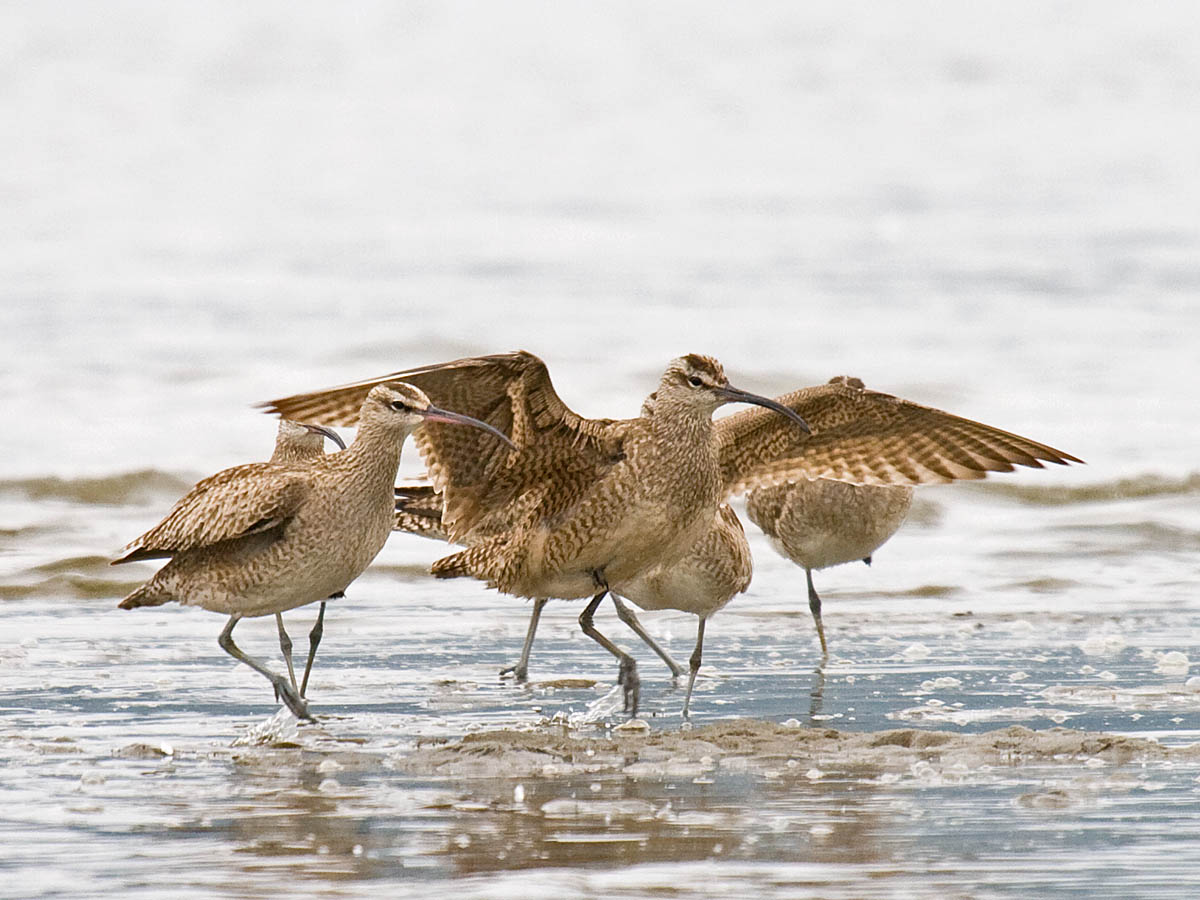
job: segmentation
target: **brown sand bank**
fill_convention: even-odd
[[[926,762],[948,767],[1012,766],[1055,763],[1118,765],[1133,761],[1200,761],[1200,744],[1171,749],[1152,740],[1105,733],[1056,728],[1034,730],[1018,725],[978,734],[905,729],[870,732],[851,732],[803,727],[751,719],[735,719],[688,730],[651,732],[636,728],[616,729],[601,736],[584,736],[553,725],[533,730],[504,730],[476,733],[455,741],[425,741],[397,763],[412,774],[491,777],[605,773],[675,777],[722,771],[776,775],[799,769],[798,775],[813,769],[829,774],[841,772],[858,776],[911,769],[914,764]]]

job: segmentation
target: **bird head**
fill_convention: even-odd
[[[402,382],[389,382],[372,388],[363,404],[359,419],[360,425],[369,422],[378,424],[406,435],[425,422],[439,422],[470,426],[489,432],[511,447],[515,447],[507,436],[489,424],[469,416],[440,408],[433,405],[426,394],[415,386]]]
[[[773,400],[735,387],[730,384],[721,364],[714,358],[698,354],[689,354],[671,361],[663,375],[652,406],[656,407],[664,403],[678,404],[693,408],[709,416],[719,407],[729,402],[745,402],[768,408],[791,419],[805,432],[809,431],[808,425],[796,412]]]

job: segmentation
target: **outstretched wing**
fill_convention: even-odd
[[[393,529],[431,539],[446,541],[448,536],[442,524],[443,498],[431,485],[397,486],[394,491],[395,499],[395,511]]]
[[[1009,472],[1017,465],[1040,468],[1043,462],[1063,464],[1083,461],[1049,446],[1006,431],[890,395],[866,389],[858,379],[837,378],[827,384],[801,389],[775,399],[802,415],[812,430],[807,436],[767,409],[752,408],[716,422],[722,471],[727,493],[739,493],[754,487],[804,478],[827,478],[865,484],[924,484],[983,478],[987,472]]]
[[[303,471],[272,463],[253,463],[227,469],[201,481],[177,503],[160,523],[127,545],[113,564],[172,556],[177,553],[256,534],[280,527],[295,515],[311,491],[309,478]]]
[[[435,405],[483,420],[506,434],[518,448],[515,452],[482,431],[432,421],[419,427],[414,436],[435,487],[444,495],[444,524],[452,540],[462,539],[485,518],[508,508],[529,489],[557,485],[565,489],[546,491],[545,496],[568,500],[574,493],[566,487],[590,484],[606,467],[623,457],[623,424],[606,419],[587,419],[571,411],[556,394],[544,362],[530,352],[516,352],[469,358],[396,372],[344,386],[270,401],[265,407],[290,419],[323,424],[354,424],[361,401],[375,384],[393,381],[407,382],[423,390]]]

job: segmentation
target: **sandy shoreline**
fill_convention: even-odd
[[[629,729],[591,738],[553,725],[529,731],[501,730],[475,733],[458,740],[429,739],[420,742],[414,752],[394,762],[410,774],[465,777],[542,777],[587,773],[620,773],[628,775],[678,777],[716,772],[734,772],[774,776],[794,770],[836,772],[862,777],[910,769],[921,761],[947,767],[1003,767],[1052,763],[1120,765],[1138,761],[1200,761],[1200,744],[1171,748],[1149,739],[1060,728],[1034,730],[1018,725],[973,735],[905,728],[864,733],[817,729],[752,719],[733,719],[690,730],[651,732]]]

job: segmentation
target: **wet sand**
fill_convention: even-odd
[[[421,741],[417,750],[397,765],[401,770],[414,774],[460,777],[520,777],[589,774],[619,774],[663,778],[696,777],[723,771],[766,777],[827,775],[871,779],[886,773],[909,772],[918,763],[926,763],[933,772],[1055,763],[1076,767],[1097,759],[1108,765],[1167,761],[1194,763],[1200,760],[1200,744],[1171,748],[1142,738],[1058,728],[1036,731],[1020,725],[977,734],[901,729],[866,733],[801,727],[794,719],[783,723],[738,718],[688,730],[651,732],[646,722],[634,719],[616,726],[608,737],[589,737],[550,727],[535,731],[488,731],[469,735],[458,741]]]

